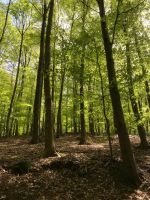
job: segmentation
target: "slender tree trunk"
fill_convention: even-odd
[[[107,27],[105,11],[104,2],[103,0],[97,0],[100,12],[101,26],[103,40],[106,57],[106,62],[108,75],[109,85],[110,95],[112,103],[114,119],[114,123],[118,134],[121,152],[123,162],[127,172],[127,174],[129,178],[134,184],[139,185],[141,181],[138,175],[137,169],[134,157],[132,151],[128,133],[127,130],[124,118],[123,111],[120,98],[120,95],[116,78],[116,75],[114,63],[112,48],[112,44],[111,44],[109,35]]]
[[[4,26],[3,27],[2,34],[0,38],[0,43],[1,43],[4,37],[4,36],[6,29],[8,18],[8,16],[10,8],[11,0],[9,0],[9,2],[7,8],[5,19]]]
[[[42,93],[43,81],[43,77],[44,59],[44,44],[45,36],[46,20],[47,12],[46,3],[44,3],[44,7],[42,23],[41,32],[40,49],[39,64],[37,74],[36,87],[34,103],[33,112],[33,117],[32,132],[32,136],[31,143],[34,144],[38,143],[40,131],[40,124],[41,106]]]
[[[89,105],[89,134],[90,132],[91,136],[94,136],[95,132],[94,131],[94,125],[93,112],[93,102],[90,102]]]
[[[6,136],[9,132],[9,124],[11,115],[14,102],[14,100],[16,92],[18,81],[20,69],[21,59],[22,51],[24,36],[24,25],[23,25],[21,34],[21,38],[19,50],[18,62],[17,67],[17,72],[16,76],[15,83],[12,96],[11,99],[8,111],[6,125]]]
[[[24,64],[23,69],[21,80],[20,88],[17,99],[18,103],[21,99],[23,94],[24,87],[25,73],[26,67]]]
[[[9,134],[8,134],[10,138],[12,135],[13,125],[15,120],[14,119],[13,117],[11,120],[11,122],[9,132]]]
[[[61,85],[59,99],[58,109],[57,116],[57,126],[56,137],[59,138],[62,134],[62,120],[61,116],[62,110],[62,104],[63,90],[65,77],[66,69],[66,60],[65,55],[66,51],[65,53],[64,39],[62,35],[62,52],[61,67],[64,67],[64,69],[62,69]],[[72,19],[71,28],[70,32],[69,43],[70,43],[72,35],[72,32],[74,21],[75,12],[73,12]],[[67,119],[67,116],[66,117]]]
[[[30,56],[32,55],[28,55],[28,49],[24,47],[24,51],[22,53],[22,57],[21,61],[22,59],[21,66],[23,67],[22,72],[21,82],[20,85],[20,89],[18,93],[17,101],[21,101],[20,100],[22,97],[24,89],[26,74],[26,67],[29,66],[30,60]]]
[[[53,124],[52,113],[52,103],[50,85],[50,78],[49,74],[50,70],[51,52],[51,38],[52,22],[54,6],[54,0],[51,0],[50,3],[49,8],[49,12],[47,26],[46,32],[45,51],[45,57],[44,76],[44,85],[45,103],[45,156],[47,157],[56,155],[54,139],[53,128],[52,122]]]
[[[106,127],[106,131],[108,139],[109,144],[110,154],[111,160],[113,157],[112,144],[110,131],[110,127],[109,120],[107,116],[106,109],[105,97],[104,90],[103,77],[101,71],[101,67],[99,61],[99,55],[98,50],[96,46],[96,41],[95,43],[96,57],[96,61],[99,73],[100,81],[102,97],[103,113],[105,121]]]
[[[17,137],[19,135],[18,128],[18,120],[16,118],[15,123],[15,136]]]
[[[128,83],[129,90],[129,94],[132,107],[133,112],[137,123],[137,127],[141,143],[140,145],[142,148],[146,148],[148,147],[148,143],[146,137],[146,132],[144,126],[143,122],[142,124],[141,121],[141,117],[138,109],[138,105],[136,99],[134,91],[132,76],[132,69],[130,55],[130,51],[129,42],[127,42],[126,45],[126,51],[127,67]]]
[[[62,71],[61,85],[59,99],[58,109],[57,118],[57,127],[56,136],[58,139],[61,135],[62,137],[62,121],[61,117],[62,109],[62,100],[63,92],[64,82],[66,69],[64,65],[63,73]]]
[[[86,46],[85,42],[83,42],[82,47],[81,59],[80,72],[80,117],[81,133],[80,142],[79,144],[81,145],[86,144],[86,136],[85,121],[84,100],[84,76],[85,60],[85,46]],[[86,0],[84,0],[83,3],[83,8],[82,25],[82,32],[84,35],[85,31],[85,23],[87,12],[87,6],[85,4],[87,3]]]
[[[66,100],[66,121],[65,132],[67,135],[68,131],[68,99],[69,101],[68,94],[69,96],[68,92],[69,94],[68,83],[68,77],[66,83],[67,81],[67,87]]]
[[[148,81],[146,79],[145,83],[145,87],[147,95],[147,98],[149,107],[150,109],[150,90]]]
[[[55,89],[56,75],[56,69],[55,71],[56,65],[56,51],[55,53],[56,47],[56,38],[57,40],[56,36],[54,39],[53,50],[53,61],[52,76],[52,105],[53,119],[53,132],[55,135],[55,112],[56,108],[55,103]]]
[[[83,56],[81,62],[80,81],[80,121],[81,131],[80,144],[86,144],[86,134],[85,125],[85,121],[84,106],[84,79],[83,81],[84,77],[84,58]]]
[[[91,101],[92,97],[91,81],[91,79],[90,77],[88,87],[88,91],[89,95],[88,93],[89,99],[88,100],[89,106],[88,110],[89,114],[89,132],[91,136],[94,136],[94,126],[93,111],[93,101]]]
[[[76,136],[78,132],[77,127],[77,84],[74,78],[73,81],[73,132],[75,136]]]
[[[29,135],[30,125],[31,111],[31,107],[29,107],[28,110],[26,122],[26,129],[25,134],[28,135]]]

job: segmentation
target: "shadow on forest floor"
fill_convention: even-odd
[[[133,188],[131,185],[123,184],[118,176],[122,176],[121,175],[118,168],[116,162],[110,164],[108,145],[104,142],[100,143],[98,138],[91,139],[91,145],[78,145],[78,140],[74,137],[69,136],[57,139],[56,146],[59,153],[60,157],[49,158],[45,159],[42,157],[43,147],[43,143],[35,145],[29,144],[29,138],[14,138],[4,139],[0,141],[0,199],[17,200],[24,200],[22,199],[31,200],[87,200],[126,200],[130,199],[137,200],[150,200],[150,186],[148,182],[150,181],[150,150],[142,150],[135,148],[133,148],[137,162],[144,179],[143,184],[137,189]],[[28,173],[21,175],[15,175],[12,171],[11,166],[21,161],[24,161],[30,163]],[[113,142],[113,151],[116,158],[119,159],[119,153],[118,142],[116,138]],[[137,145],[138,141],[137,137],[132,137],[131,139],[133,144]],[[113,176],[115,172],[117,176]]]

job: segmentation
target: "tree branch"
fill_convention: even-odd
[[[99,14],[99,11],[96,10],[88,5],[82,0],[79,1],[82,3],[88,8]]]
[[[42,14],[40,10],[36,7],[32,1],[29,1],[30,3],[40,15],[41,17],[42,15]]]
[[[118,1],[116,16],[113,29],[112,40],[111,44],[113,45],[115,37],[116,29],[117,24],[119,16],[122,14],[124,14],[136,9],[137,8],[146,1],[144,0],[135,6],[125,11],[119,12],[120,3],[123,1],[119,0]]]
[[[127,11],[121,11],[123,12],[119,13],[119,15],[124,14],[136,9],[137,8],[145,2],[145,0],[144,0],[135,6],[131,8],[126,10]]]
[[[119,9],[121,1],[122,0],[118,0],[117,10],[116,15],[116,16],[113,29],[112,40],[111,44],[113,45],[115,37],[116,29],[117,24],[119,15]]]
[[[3,28],[1,37],[0,38],[0,44],[2,42],[5,32],[7,24],[9,11],[11,2],[11,0],[9,0],[9,2],[7,8],[5,19],[5,23]]]

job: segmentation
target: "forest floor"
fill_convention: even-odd
[[[0,139],[0,200],[4,199],[11,200],[57,200],[130,200],[128,199],[137,200],[150,200],[150,149],[146,150],[142,150],[136,147],[138,144],[138,138],[133,135],[131,139],[135,156],[143,181],[140,187],[135,189],[133,186],[128,184],[128,181],[124,181],[123,176],[119,170],[117,162],[110,162],[108,144],[100,138],[89,138],[91,145],[78,145],[79,141],[74,136],[67,136],[57,139],[56,146],[59,156],[45,159],[43,157],[43,150],[44,144],[41,143],[34,145],[29,144],[30,138],[18,138]],[[114,157],[119,160],[119,148],[117,139],[113,139],[113,147]],[[14,168],[15,164],[23,161],[27,166],[27,171],[16,172],[18,168]]]

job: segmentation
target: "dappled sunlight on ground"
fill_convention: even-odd
[[[20,200],[24,199],[29,200],[50,200],[106,200],[123,200],[127,199],[140,200],[150,200],[150,187],[149,183],[150,179],[150,150],[142,150],[137,148],[133,148],[138,165],[144,179],[143,184],[137,189],[133,188],[133,187],[123,183],[113,176],[111,171],[109,154],[108,143],[98,138],[90,138],[90,145],[78,145],[79,141],[74,137],[68,136],[70,137],[64,137],[57,139],[56,145],[58,156],[51,158],[43,158],[44,143],[40,143],[36,145],[29,144],[30,138],[17,138],[3,139],[0,143],[0,189],[0,199],[16,200]],[[31,165],[28,172],[21,175],[17,175],[11,172],[11,165],[21,161],[25,161],[30,163]],[[119,158],[119,151],[117,139],[113,139],[113,151],[116,158]],[[135,137],[130,139],[136,146],[138,139]],[[117,167],[116,163],[113,163],[114,167]]]

